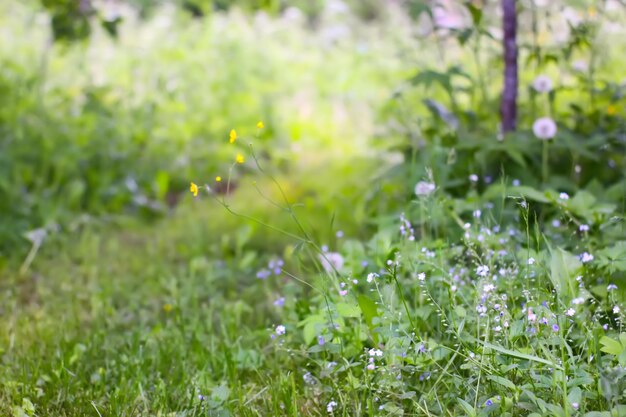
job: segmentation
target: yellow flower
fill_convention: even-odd
[[[233,128],[230,132],[229,138],[229,142],[232,143],[234,143],[236,141],[237,137],[237,133]]]
[[[264,123],[261,121],[259,121],[256,126],[257,126],[258,129],[263,129],[264,127]]]
[[[243,164],[245,160],[243,155],[239,153],[236,156],[236,163],[241,164]]]
[[[216,176],[215,181],[217,182],[221,182],[222,180],[221,176]]]
[[[167,313],[171,312],[173,308],[172,304],[166,303],[168,304],[163,305],[163,309],[165,313]]]
[[[595,8],[593,7],[589,7],[588,9],[588,13],[591,18],[592,16],[592,18],[596,16],[597,12]]]
[[[616,114],[617,110],[615,106],[611,105],[610,104],[607,108],[607,114],[610,116],[612,116]]]
[[[197,197],[199,190],[198,186],[195,183],[191,182],[190,187],[190,192],[193,193],[194,197]]]

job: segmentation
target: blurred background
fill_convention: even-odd
[[[517,180],[528,186],[548,186],[572,192],[583,186],[617,201],[623,194],[624,140],[624,97],[625,8],[621,1],[518,1],[520,87],[518,132],[502,137],[498,112],[502,87],[501,2],[393,0],[31,0],[1,2],[0,12],[0,256],[6,261],[13,254],[23,257],[44,239],[77,231],[89,224],[128,226],[127,221],[158,228],[160,219],[173,217],[199,226],[216,241],[242,228],[255,237],[259,226],[245,225],[209,200],[192,200],[188,183],[213,184],[215,176],[227,177],[237,151],[246,153],[248,162],[232,170],[229,200],[248,214],[288,229],[290,219],[266,201],[278,193],[266,177],[254,177],[258,170],[249,154],[251,142],[261,164],[275,176],[321,242],[331,240],[337,228],[359,237],[393,218],[411,196],[417,181],[430,178],[452,198],[482,192],[496,182]],[[545,115],[556,120],[560,130],[549,154],[550,176],[542,178],[542,144],[531,133],[534,120]],[[531,84],[538,75],[548,76],[553,85],[547,95],[538,94]],[[239,141],[229,146],[229,130],[237,130]],[[263,236],[262,246],[278,237]],[[473,174],[481,181],[467,180]]]
[[[473,277],[457,284],[458,276],[487,275],[481,256],[503,255],[521,290],[507,292],[521,340],[529,297],[525,283],[546,283],[546,276],[569,277],[572,295],[586,280],[594,296],[577,319],[587,331],[573,346],[590,356],[573,356],[562,384],[588,384],[588,410],[600,410],[622,402],[623,391],[603,369],[597,341],[610,324],[622,330],[618,300],[625,300],[626,124],[626,8],[624,0],[517,0],[519,78],[516,131],[501,131],[500,104],[504,84],[502,1],[468,0],[0,0],[0,415],[28,416],[221,415],[321,415],[343,401],[359,404],[375,392],[363,375],[378,312],[368,284],[380,270],[382,289],[394,309],[396,285],[383,284],[384,271],[402,253],[405,269],[397,287],[414,305],[423,338],[450,345],[447,354],[426,355],[415,344],[415,385],[406,386],[390,371],[378,386],[419,415],[425,393],[430,411],[462,415],[455,396],[477,404],[490,402],[497,391],[507,401],[523,389],[583,404],[535,377],[535,368],[511,366],[489,355],[503,377],[488,383],[484,369],[448,357],[460,345],[418,284],[424,278],[467,329],[479,328],[484,300]],[[382,328],[414,329],[408,309],[385,312]],[[537,303],[558,293],[550,285],[536,284]],[[347,305],[347,278],[365,295]],[[309,385],[316,360],[322,384]],[[334,326],[329,300],[346,326]],[[523,275],[536,262],[539,280]],[[510,381],[503,378],[527,372],[530,378]],[[432,390],[419,384],[433,372]]]

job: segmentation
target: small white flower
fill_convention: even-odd
[[[512,182],[512,185],[516,187],[521,185],[521,184],[520,180],[516,179],[515,178]]]
[[[575,408],[573,409],[578,410],[579,406],[579,403],[575,402],[572,402],[571,404],[572,408]]]
[[[530,322],[534,322],[537,318],[536,314],[533,313],[531,309],[528,309],[527,317]]]
[[[369,356],[372,357],[382,357],[383,355],[383,354],[382,350],[378,349],[370,349],[368,352]]]
[[[472,182],[477,182],[479,178],[478,177],[476,174],[473,174],[469,175],[469,180]]]
[[[618,314],[620,313],[620,309],[619,306],[614,306],[612,311],[613,311],[614,314]]]
[[[547,117],[543,117],[538,119],[534,122],[532,130],[536,137],[541,140],[547,140],[552,138],[556,135],[557,131],[557,126],[553,119]]]
[[[457,286],[456,285],[452,285],[450,288],[451,291],[454,292],[457,290]]]
[[[488,284],[483,287],[483,289],[484,293],[488,293],[494,290],[495,288],[496,287],[492,284]]]
[[[473,217],[478,218],[480,218],[482,213],[481,214],[481,210],[475,210],[473,213]]]
[[[535,259],[532,257],[530,257],[527,262],[529,266],[530,265],[533,265],[535,263]]]
[[[489,267],[485,265],[481,265],[477,267],[476,272],[478,275],[482,277],[486,277],[489,273]]]
[[[284,335],[286,331],[286,329],[284,325],[277,325],[275,329],[276,334],[280,336],[280,335]]]
[[[589,252],[583,252],[579,257],[582,263],[587,263],[593,261],[594,257],[593,255],[588,253]]]
[[[563,192],[562,191],[559,195],[559,199],[563,200],[567,200],[569,199],[569,195],[567,193]]]
[[[464,229],[468,229],[471,228],[471,224],[470,223],[466,223],[463,225]]]
[[[421,272],[423,273],[419,273],[417,277],[419,281],[424,281],[426,277],[425,273]]]
[[[589,226],[585,224],[581,224],[579,227],[579,231],[582,232],[588,232],[590,228],[589,227]]]
[[[328,413],[333,413],[335,408],[338,404],[333,400],[332,400],[327,404],[327,408],[326,408]]]
[[[375,273],[369,273],[367,276],[366,281],[369,283],[373,282],[379,275]]]
[[[500,332],[502,329],[502,327],[501,326],[497,326],[492,329],[496,332]]]
[[[535,90],[540,93],[547,93],[551,91],[553,87],[553,85],[552,81],[548,76],[544,75],[538,75],[534,80],[532,85]]]
[[[618,287],[614,284],[612,283],[607,286],[607,291],[610,291],[617,290]]]
[[[572,300],[572,304],[576,305],[583,304],[585,302],[585,298],[583,297],[577,297],[579,298],[575,298]]]
[[[339,295],[343,297],[347,295],[348,291],[346,290],[340,290],[339,293]]]
[[[376,366],[375,363],[371,362],[367,365],[367,369],[370,370],[375,370]]]
[[[562,225],[561,224],[560,220],[556,219],[552,221],[552,227],[557,228],[558,228]]]
[[[566,315],[570,317],[574,316],[575,312],[576,311],[572,308],[569,308],[565,313]]]
[[[430,194],[435,191],[436,187],[437,186],[433,183],[424,181],[421,181],[416,184],[414,191],[417,196],[426,196]]]

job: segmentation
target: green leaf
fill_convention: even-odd
[[[211,395],[213,400],[214,400],[218,401],[222,403],[226,401],[228,398],[230,394],[230,389],[224,384],[223,384],[213,390]]]
[[[359,295],[357,300],[373,339],[375,343],[378,343],[378,332],[375,331],[375,327],[373,323],[373,319],[378,316],[378,310],[375,302],[368,297],[364,295]]]
[[[551,250],[550,273],[550,278],[554,287],[561,297],[567,300],[573,299],[576,295],[577,291],[577,285],[576,278],[577,272],[581,266],[581,262],[578,258],[566,251],[558,247],[556,250]]]
[[[516,390],[517,389],[515,384],[509,380],[505,378],[499,376],[493,375],[488,375],[487,378],[488,379],[496,383],[508,388],[512,390]]]
[[[531,187],[525,186],[519,186],[511,188],[511,192],[515,195],[520,196],[533,201],[544,203],[550,203],[550,199],[546,195],[546,194],[539,191]]]
[[[620,342],[609,337],[604,335],[599,341],[602,346],[600,350],[605,353],[607,353],[616,356],[620,355],[624,349],[624,348]]]
[[[318,325],[325,323],[325,319],[323,315],[316,314],[308,317],[299,324],[300,326],[304,326],[303,331],[303,337],[306,344],[309,345],[314,340],[317,335],[318,329]]]
[[[157,198],[161,200],[163,199],[169,190],[170,178],[169,174],[165,171],[159,171],[155,178],[155,188]]]
[[[545,364],[551,367],[560,370],[564,370],[561,366],[548,360],[535,356],[507,349],[500,346],[496,345],[477,339],[475,341],[482,344],[486,347],[494,350],[505,355],[531,361]]]
[[[471,2],[467,2],[463,5],[467,8],[471,15],[473,24],[475,27],[479,26],[482,19],[483,14],[482,9],[476,6],[472,3]]]
[[[351,304],[343,302],[336,304],[337,313],[343,317],[356,318],[361,316],[361,310],[357,304]]]
[[[460,398],[457,398],[457,400],[466,413],[469,417],[474,417],[476,416],[476,412],[473,406],[472,406],[467,402]]]

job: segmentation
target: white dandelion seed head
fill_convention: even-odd
[[[538,75],[533,81],[532,85],[535,90],[539,93],[546,93],[550,92],[553,88],[553,83],[551,79],[547,76],[545,75]]]
[[[549,117],[543,117],[536,120],[533,125],[532,129],[534,134],[538,139],[543,140],[547,140],[551,139],[556,135],[557,131],[557,126],[553,119]]]

